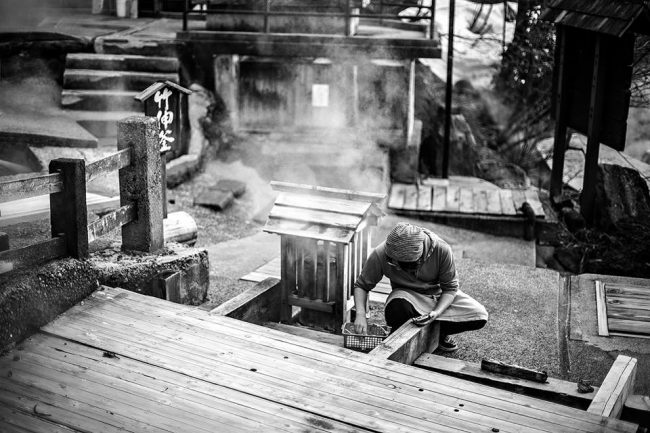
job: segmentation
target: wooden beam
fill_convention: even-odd
[[[66,256],[66,243],[64,237],[57,237],[49,240],[24,247],[0,252],[0,273],[8,272],[18,268],[23,268],[43,263],[47,261]]]
[[[288,296],[288,304],[290,305],[317,311],[327,313],[333,313],[334,309],[335,302],[324,302],[320,300],[316,299],[310,299],[294,296]]]
[[[438,347],[440,326],[439,322],[435,321],[422,327],[416,325],[410,321],[408,321],[389,336],[378,346],[368,354],[372,356],[383,359],[387,359],[409,365],[413,363],[419,356],[426,352],[431,353]]]
[[[414,365],[418,367],[483,384],[529,396],[563,404],[585,410],[591,403],[598,389],[594,386],[594,391],[589,393],[578,393],[576,383],[561,380],[549,377],[545,384],[482,370],[480,364],[426,353],[416,359]]]
[[[128,166],[131,164],[131,148],[125,148],[105,158],[98,160],[86,165],[86,183],[96,178]]]
[[[3,182],[0,182],[0,203],[42,195],[60,192],[63,190],[63,181],[62,176],[58,173],[53,174],[49,174]]]
[[[606,301],[603,282],[597,280],[595,283],[596,307],[597,309],[598,335],[603,336],[609,336],[606,305]]]
[[[134,220],[136,216],[135,211],[135,206],[132,204],[127,204],[114,211],[113,211],[94,221],[88,225],[88,242],[91,242],[119,227]]]
[[[566,51],[566,37],[564,28],[561,25],[557,27],[557,40],[555,52],[556,71],[557,81],[555,84],[555,122],[552,173],[551,176],[550,193],[551,199],[554,199],[562,193],[563,187],[563,176],[565,156],[567,145],[566,105],[564,99],[564,84],[566,72],[565,70],[564,59]]]
[[[549,375],[545,372],[538,371],[515,365],[510,365],[499,361],[482,359],[481,364],[481,369],[489,372],[501,374],[512,377],[533,381],[540,383],[546,383]]]
[[[280,280],[276,278],[267,278],[251,288],[211,310],[208,314],[225,316],[253,323],[261,323],[271,321],[276,322],[280,320]]]
[[[628,395],[633,391],[637,366],[637,359],[622,355],[618,356],[608,373],[587,411],[601,416],[608,417],[619,418]]]

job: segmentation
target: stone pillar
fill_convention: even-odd
[[[136,209],[136,219],[122,227],[122,249],[146,252],[154,252],[164,247],[163,218],[163,187],[161,179],[162,162],[159,150],[160,146],[157,139],[158,126],[154,117],[135,116],[124,119],[118,122],[118,151],[127,148],[132,148],[132,160],[131,165],[120,170],[119,174],[121,205],[133,203]]]

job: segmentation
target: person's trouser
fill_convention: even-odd
[[[387,325],[391,327],[391,332],[393,332],[410,319],[420,316],[411,303],[404,299],[397,298],[390,301],[385,307],[385,318]],[[475,320],[460,322],[456,322],[440,320],[440,332],[441,336],[445,336],[473,330],[477,330],[483,328],[487,322],[486,320]]]

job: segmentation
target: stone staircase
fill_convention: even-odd
[[[133,98],[154,82],[167,80],[179,83],[179,61],[175,58],[120,54],[75,53],[67,55],[62,94],[62,106],[70,117],[75,120],[99,139],[115,137],[117,133],[116,122],[123,118],[144,113],[142,103]]]

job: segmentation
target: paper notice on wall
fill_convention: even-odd
[[[329,85],[323,84],[312,84],[312,107],[329,107]]]

